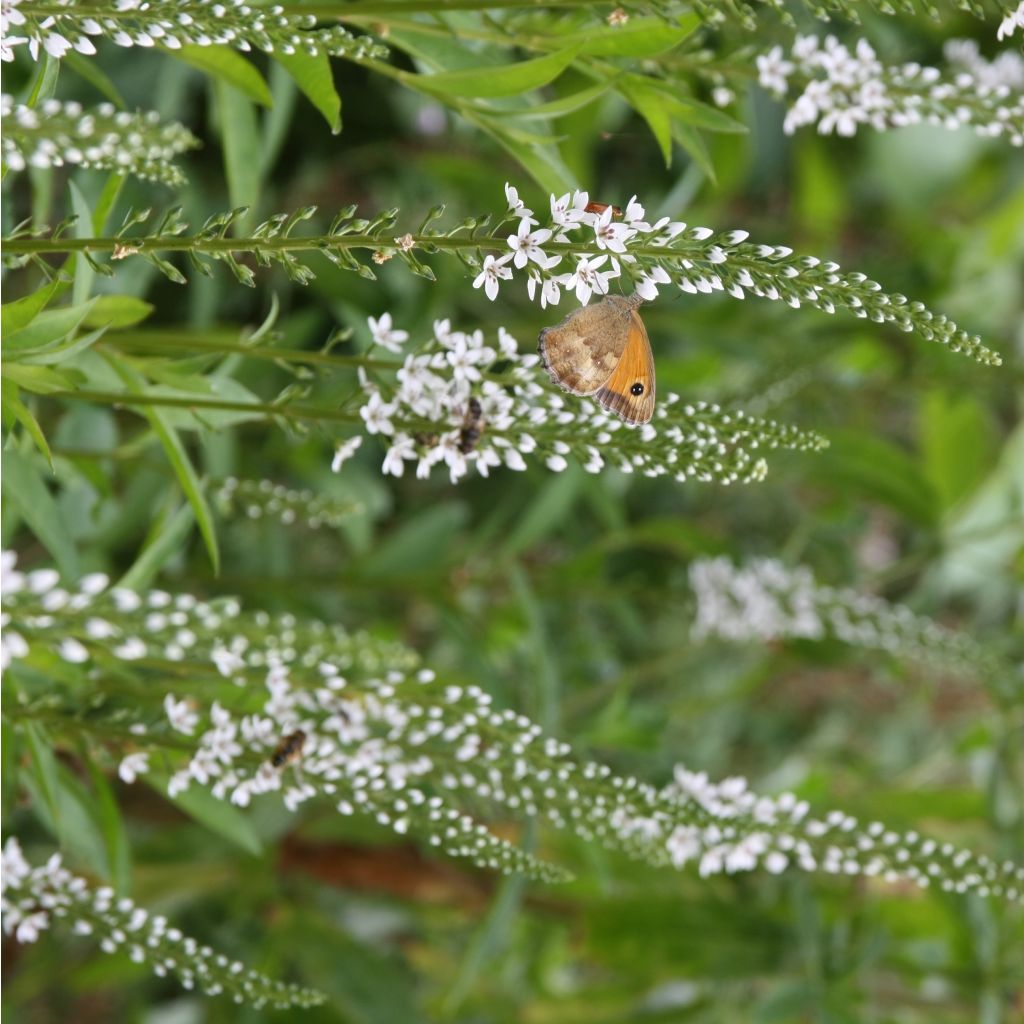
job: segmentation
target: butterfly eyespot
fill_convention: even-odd
[[[644,385],[638,382],[633,384],[630,390],[632,395],[637,396],[641,396],[644,392]]]

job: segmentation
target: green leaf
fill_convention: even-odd
[[[162,409],[143,407],[143,412],[161,443],[183,490],[191,506],[208,552],[215,575],[219,574],[220,565],[219,552],[212,514],[206,501],[202,486],[182,443],[176,432],[167,422]]]
[[[76,217],[73,227],[74,237],[81,239],[90,237],[93,231],[91,207],[74,180],[69,180],[68,187],[71,198],[71,208]],[[72,291],[72,304],[82,304],[89,298],[96,272],[82,254],[76,254],[71,258],[74,262],[74,279]]]
[[[672,123],[666,99],[662,92],[645,77],[636,75],[627,75],[618,84],[617,89],[645,120],[650,128],[662,152],[666,167],[671,166],[672,148]]]
[[[301,90],[325,118],[333,134],[339,134],[342,130],[341,107],[341,99],[336,89],[329,58],[323,51],[314,56],[305,53],[287,54],[276,52],[273,58],[285,68]]]
[[[262,165],[261,145],[259,129],[253,106],[243,93],[223,81],[215,84],[225,168],[231,202],[234,207],[248,207],[251,217],[259,202]]]
[[[59,362],[71,356],[88,348],[107,332],[105,326],[84,334],[72,335],[60,343],[50,346],[43,351],[25,356],[24,361],[29,364],[50,364]]]
[[[212,832],[226,839],[251,855],[258,856],[262,850],[261,841],[246,816],[234,806],[213,796],[209,790],[194,785],[180,794],[168,799],[185,813]],[[167,778],[152,770],[142,778],[158,792],[167,797]]]
[[[177,433],[161,408],[141,406],[134,409],[146,418],[165,451],[181,487],[195,514],[196,521],[210,557],[215,575],[219,573],[220,561],[217,541],[212,514],[206,500],[200,480]],[[108,362],[125,384],[126,390],[138,395],[144,395],[146,391],[138,374],[119,361],[108,357]]]
[[[28,326],[49,303],[58,292],[67,286],[67,282],[56,278],[44,285],[30,295],[3,305],[0,309],[0,329],[4,337],[4,346],[6,350],[10,335]]]
[[[145,320],[153,311],[154,305],[135,297],[127,295],[103,295],[96,298],[94,305],[83,320],[83,325],[89,327],[106,327],[121,328],[131,326]]]
[[[60,838],[61,832],[61,817],[58,793],[59,785],[56,759],[53,754],[47,735],[36,722],[25,722],[21,726],[29,752],[31,770],[44,806],[48,815],[55,834]],[[4,457],[4,468],[6,473],[6,451]]]
[[[472,98],[491,98],[517,96],[551,82],[571,64],[579,52],[579,46],[572,47],[538,58],[500,67],[489,66],[427,75],[403,73],[400,79],[411,87],[445,96]]]
[[[113,171],[108,177],[103,189],[92,211],[92,224],[93,232],[98,236],[103,235],[109,215],[114,206],[126,179],[126,175]]]
[[[18,394],[17,385],[5,377],[0,384],[2,389],[5,418],[8,413],[21,423],[47,461],[52,472],[54,467],[50,448],[45,436],[31,412],[21,400]]]
[[[47,394],[55,392],[74,390],[83,378],[79,370],[56,370],[48,367],[8,362],[2,364],[2,375],[4,379],[12,381],[19,386],[32,393]]]
[[[144,590],[150,585],[170,559],[180,552],[182,546],[192,527],[195,517],[191,506],[186,503],[181,505],[171,515],[164,515],[154,522],[143,547],[132,566],[118,581],[117,586],[133,590]]]
[[[255,102],[266,107],[272,106],[272,98],[267,84],[255,66],[230,48],[223,46],[198,46],[188,45],[176,50],[164,50],[169,54],[239,90]]]
[[[674,121],[672,127],[673,136],[680,145],[684,149],[712,183],[717,181],[713,164],[703,139],[698,130],[689,125]]]
[[[634,18],[624,25],[617,27],[605,27],[585,37],[580,53],[587,56],[644,58],[657,56],[671,50],[694,32],[702,24],[697,14],[687,14],[679,17],[674,25],[659,18]]]
[[[105,776],[91,760],[85,759],[94,791],[94,797],[90,802],[92,815],[103,839],[105,847],[109,880],[119,892],[129,891],[131,876],[131,861],[130,848],[122,816],[111,787]]]
[[[9,447],[2,454],[2,467],[5,480],[4,489],[5,499],[15,506],[28,527],[53,556],[63,577],[69,582],[79,577],[78,555],[70,535],[63,522],[59,508],[43,481],[33,461],[17,450]]]
[[[607,93],[611,85],[609,81],[597,85],[548,102],[515,111],[516,119],[523,120],[552,119],[573,113],[585,107]]]
[[[672,117],[677,118],[684,123],[712,131],[741,134],[748,131],[747,126],[714,107],[687,96],[673,95],[666,98]]]
[[[991,420],[978,400],[969,395],[953,395],[935,389],[926,395],[920,407],[920,434],[925,473],[938,494],[943,509],[949,509],[973,490],[991,469],[998,451]]]
[[[84,303],[41,312],[24,328],[4,337],[3,347],[5,359],[17,359],[24,356],[38,354],[58,345],[81,325],[96,299]]]
[[[79,54],[73,50],[68,50],[62,60],[73,72],[85,80],[119,109],[125,109],[127,105],[122,96],[112,81],[98,66],[96,61]]]

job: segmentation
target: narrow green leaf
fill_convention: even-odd
[[[84,303],[41,312],[25,328],[4,337],[3,348],[5,359],[16,359],[23,356],[42,352],[59,344],[81,325],[91,308],[94,300]]]
[[[660,18],[632,18],[627,24],[617,27],[604,27],[585,37],[580,53],[588,56],[645,58],[657,56],[671,50],[694,32],[702,24],[697,14],[687,14],[679,17],[676,24],[669,23]]]
[[[33,108],[55,95],[57,82],[61,65],[61,60],[53,57],[48,53],[44,53],[37,75],[25,105]]]
[[[119,109],[126,109],[126,104],[124,99],[112,81],[99,67],[97,61],[79,54],[73,50],[68,50],[62,59],[66,65],[76,74],[85,80]]]
[[[24,363],[35,365],[46,365],[60,362],[90,347],[106,333],[106,327],[101,327],[84,334],[73,334],[61,342],[50,346],[41,352],[30,354],[24,357]]]
[[[125,182],[127,176],[117,172],[112,172],[108,177],[103,189],[92,211],[92,225],[95,235],[99,236],[103,235],[107,224],[107,220]]]
[[[161,516],[153,525],[141,551],[132,565],[116,584],[121,587],[134,590],[142,590],[149,586],[169,560],[179,552],[192,527],[195,517],[191,506],[186,503],[181,505],[172,513]]]
[[[263,851],[260,839],[246,816],[231,804],[217,798],[208,790],[193,785],[182,793],[168,799],[185,813],[212,832],[230,841],[249,854],[257,856]],[[162,795],[167,795],[167,780],[154,771],[144,775],[146,782]]]
[[[67,282],[56,278],[44,285],[30,295],[3,305],[0,309],[0,329],[4,337],[5,350],[10,335],[28,326],[60,290],[66,287]]]
[[[29,752],[31,769],[37,785],[38,791],[56,835],[61,837],[61,817],[58,793],[59,787],[57,764],[50,745],[48,736],[36,722],[25,722],[21,727],[26,739]],[[6,451],[4,457],[4,467],[6,472]]]
[[[71,198],[71,208],[76,217],[73,227],[74,238],[89,238],[93,232],[92,218],[93,214],[91,207],[74,180],[68,180],[68,187]],[[72,304],[77,305],[85,302],[89,297],[95,277],[95,271],[83,254],[77,254],[71,257],[74,262],[74,279],[72,291]]]
[[[287,54],[279,52],[274,54],[275,60],[284,67],[300,89],[324,117],[330,127],[332,134],[338,134],[342,131],[341,99],[336,89],[330,62],[327,54],[321,51],[315,57],[305,53]]]
[[[644,77],[636,75],[627,75],[618,84],[617,89],[645,120],[650,128],[660,148],[667,167],[671,165],[672,149],[672,122],[664,95]]]
[[[597,85],[545,103],[515,111],[515,117],[520,120],[552,119],[567,115],[585,107],[607,93],[611,85],[609,81]]]
[[[153,407],[140,406],[134,409],[146,418],[165,451],[181,487],[195,514],[196,521],[210,557],[215,574],[219,573],[220,561],[217,541],[212,514],[206,500],[200,480],[175,429],[166,416],[164,410]],[[119,360],[108,356],[107,361],[124,383],[127,391],[144,396],[146,389],[139,375]]]
[[[108,869],[108,877],[114,888],[121,892],[128,891],[131,877],[131,863],[130,848],[122,816],[111,787],[105,776],[91,761],[86,759],[95,797],[89,802],[92,814],[104,842]]]
[[[52,472],[54,467],[50,447],[38,423],[28,408],[21,400],[18,394],[17,385],[5,377],[0,384],[2,391],[5,418],[9,413],[23,426],[47,461]]]
[[[510,65],[496,67],[492,66],[431,74],[402,74],[402,81],[414,88],[442,95],[470,98],[490,98],[516,96],[547,84],[560,75],[575,59],[579,51],[578,45],[552,54]]]
[[[672,126],[672,133],[674,138],[690,156],[712,183],[717,181],[713,164],[703,139],[698,130],[691,126],[675,121]]]
[[[78,555],[69,533],[62,520],[60,511],[32,460],[14,448],[7,448],[2,454],[5,499],[14,505],[29,528],[54,558],[63,577],[70,582],[79,576]]]
[[[237,89],[223,82],[215,82],[215,87],[225,168],[231,202],[234,207],[248,207],[251,217],[259,202],[262,162],[259,129],[253,106],[247,97]]]
[[[154,306],[146,301],[127,295],[103,295],[96,298],[95,302],[82,322],[85,327],[102,327],[122,328],[134,325],[144,320],[152,313]]]
[[[716,108],[688,96],[673,95],[667,98],[669,109],[673,117],[693,126],[712,131],[741,134],[748,131],[747,126]]]
[[[9,362],[3,362],[2,367],[2,377],[33,393],[48,394],[59,391],[74,390],[84,378],[78,370],[57,370],[47,367]]]
[[[223,46],[196,46],[188,45],[176,50],[165,50],[171,55],[239,90],[255,102],[269,108],[272,104],[272,97],[265,81],[254,65],[230,48]]]

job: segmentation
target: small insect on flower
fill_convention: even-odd
[[[620,207],[596,201],[590,201],[584,208],[584,212],[590,213],[603,214],[610,207],[612,211],[612,216],[616,218],[621,218],[623,213]]]
[[[461,427],[459,436],[458,449],[462,454],[468,454],[474,450],[482,434],[484,427],[483,410],[480,402],[475,396],[471,396],[468,401],[466,414]]]
[[[296,730],[282,738],[270,757],[270,764],[276,769],[281,769],[294,762],[301,756],[307,734],[301,730]]]

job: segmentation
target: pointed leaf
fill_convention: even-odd
[[[305,53],[285,54],[278,52],[274,54],[275,60],[284,67],[300,89],[324,117],[330,127],[332,134],[338,134],[342,131],[341,99],[336,89],[329,58],[323,51],[314,56]]]
[[[255,102],[266,107],[272,106],[272,97],[266,82],[253,64],[228,47],[224,46],[200,46],[188,45],[176,50],[164,51],[239,90]]]
[[[575,46],[535,59],[498,67],[490,66],[426,75],[402,74],[402,81],[414,88],[443,95],[470,98],[488,98],[516,96],[547,84],[560,75],[577,56],[580,47]]]

